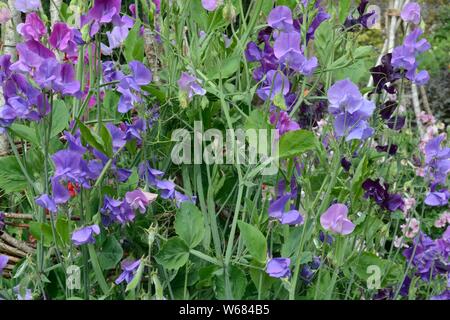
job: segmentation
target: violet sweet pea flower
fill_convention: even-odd
[[[257,89],[257,93],[260,98],[264,101],[268,99],[273,100],[276,95],[280,94],[285,95],[289,92],[290,88],[290,83],[288,78],[283,74],[279,71],[271,70],[267,72],[266,78],[262,84],[260,88]]]
[[[102,215],[102,221],[105,226],[109,226],[113,222],[117,222],[123,225],[134,220],[135,218],[135,213],[131,206],[125,201],[116,200],[107,196],[105,196],[104,200],[104,204],[100,211]]]
[[[108,23],[112,22],[115,16],[120,14],[121,0],[94,0],[94,6],[90,9],[86,15],[81,17],[81,26],[91,23],[90,32],[90,36],[92,37],[99,31],[101,23],[102,24]]]
[[[0,255],[0,276],[2,275],[3,271],[7,264],[9,260],[8,256],[4,255]]]
[[[39,41],[47,32],[45,25],[42,21],[37,13],[34,12],[27,14],[26,18],[25,23],[20,23],[17,27],[17,32],[26,40],[32,40]]]
[[[420,23],[421,19],[421,9],[420,5],[414,2],[409,2],[404,6],[402,11],[401,14],[401,18],[406,22],[410,22],[416,25]]]
[[[273,28],[282,31],[288,32],[292,30],[293,30],[293,23],[292,12],[290,8],[286,6],[277,6],[270,12],[268,17],[267,20],[268,25]]]
[[[288,211],[285,210],[286,205],[291,198],[292,195],[288,193],[273,201],[270,205],[268,211],[270,217],[279,220],[283,224],[292,225],[296,225],[303,224],[304,220],[303,217],[298,210],[292,209]]]
[[[201,2],[204,9],[211,12],[216,10],[219,6],[223,4],[223,0],[202,0]]]
[[[346,142],[355,139],[364,140],[370,137],[375,132],[369,125],[367,121],[372,115],[376,105],[371,101],[365,99],[359,91],[358,87],[348,79],[338,81],[328,90],[329,112],[335,116],[334,128],[337,137],[341,137],[345,136]]]
[[[450,196],[450,192],[447,190],[441,190],[439,191],[433,191],[428,193],[425,199],[424,203],[429,206],[439,207],[440,206],[446,206],[448,203]]]
[[[143,191],[140,189],[138,189],[133,191],[129,192],[126,193],[125,198],[126,202],[129,204],[132,209],[139,209],[140,213],[145,213],[146,209],[147,206],[151,203],[156,200],[157,196],[157,194],[155,194]]]
[[[199,79],[192,75],[186,72],[182,72],[180,79],[178,80],[178,84],[180,91],[186,94],[187,94],[187,96],[189,101],[192,99],[194,95],[198,95],[202,96],[206,94],[206,90],[201,87],[201,82]]]
[[[118,285],[124,281],[126,281],[127,284],[131,282],[134,278],[135,274],[139,267],[141,263],[141,259],[139,259],[134,261],[132,260],[123,260],[121,264],[121,267],[123,271],[115,281],[115,284]]]
[[[145,179],[150,185],[154,186],[158,180],[164,176],[164,172],[161,171],[150,167],[150,163],[147,161],[141,163],[138,168],[138,172],[141,179]]]
[[[287,278],[291,276],[291,272],[289,268],[291,261],[289,258],[273,258],[268,261],[266,268],[266,271],[269,276],[276,278]]]
[[[17,10],[21,12],[26,13],[39,10],[41,6],[41,4],[40,0],[16,0],[15,2],[15,6]]]
[[[79,246],[85,244],[94,244],[95,242],[94,234],[98,235],[99,233],[100,235],[100,230],[99,226],[95,224],[95,225],[88,226],[74,231],[71,238],[73,243],[75,246]]]
[[[145,65],[140,62],[136,61],[129,62],[129,66],[132,72],[132,75],[122,78],[119,83],[117,91],[122,94],[119,101],[118,108],[119,113],[125,113],[132,109],[136,103],[142,102],[142,98],[141,95],[145,93],[143,93],[140,87],[147,85],[152,81],[152,75],[151,71],[146,68]]]
[[[347,235],[353,232],[355,226],[347,217],[348,212],[348,208],[343,204],[333,204],[327,211],[320,216],[320,222],[323,228],[328,231],[339,234],[343,235]]]
[[[35,200],[36,204],[45,209],[49,210],[49,211],[54,213],[57,212],[57,208],[55,203],[53,199],[48,196],[48,194],[43,194]]]
[[[175,185],[172,181],[168,180],[162,180],[156,182],[156,188],[160,190],[160,194],[161,198],[166,199],[168,199],[174,197],[175,189]]]

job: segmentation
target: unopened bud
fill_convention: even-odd
[[[236,9],[231,2],[232,1],[228,1],[224,7],[223,10],[223,17],[226,21],[233,22],[235,21],[236,17]]]

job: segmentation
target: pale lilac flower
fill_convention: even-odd
[[[53,199],[48,196],[48,194],[43,194],[35,200],[36,204],[45,209],[49,210],[49,211],[54,213],[57,212],[57,208],[55,203]]]
[[[267,20],[268,25],[275,29],[288,32],[292,30],[293,30],[293,23],[292,12],[290,8],[286,6],[277,6],[270,12],[268,17]]]
[[[168,199],[174,197],[175,189],[175,185],[172,181],[168,180],[159,180],[161,181],[156,181],[156,188],[159,189],[161,198],[166,199]]]
[[[11,18],[11,12],[8,8],[4,7],[0,8],[0,24],[6,24]]]
[[[139,189],[129,192],[126,193],[125,198],[126,202],[129,204],[132,209],[139,209],[140,213],[145,213],[146,209],[147,206],[151,203],[156,200],[157,196],[157,194],[146,192],[140,189]]]
[[[320,222],[323,228],[328,231],[339,234],[343,235],[347,235],[353,232],[355,226],[347,217],[348,212],[348,208],[343,204],[333,204],[327,211],[320,216]]]
[[[139,259],[134,261],[132,260],[123,260],[121,264],[121,267],[123,271],[115,281],[115,284],[118,285],[124,281],[126,281],[127,284],[131,282],[134,278],[135,274],[139,267],[141,263],[141,259]]]
[[[47,32],[46,26],[42,21],[37,13],[34,12],[27,14],[26,18],[25,23],[20,23],[17,27],[17,32],[26,40],[34,40],[39,41]]]
[[[450,194],[448,190],[441,190],[439,191],[433,191],[428,193],[425,199],[424,203],[429,206],[443,206],[447,205],[449,200]]]
[[[15,6],[17,10],[21,12],[26,13],[39,10],[41,6],[41,4],[40,0],[16,0],[15,2]]]
[[[401,18],[406,22],[410,22],[416,25],[420,23],[421,17],[421,9],[420,5],[414,2],[409,2],[404,6],[402,11],[401,14]]]
[[[26,288],[23,293],[25,294],[23,295],[22,296],[22,291],[19,284],[17,286],[13,288],[13,290],[17,297],[17,300],[32,300],[32,293],[31,289]]]
[[[420,223],[417,219],[413,218],[407,220],[406,224],[401,225],[401,228],[403,233],[407,238],[412,239],[417,235],[420,230]]]
[[[201,87],[201,80],[192,75],[186,72],[182,72],[180,79],[178,81],[179,90],[187,94],[188,99],[190,100],[192,99],[194,95],[198,95],[202,96],[206,94],[206,90]]]
[[[0,255],[0,276],[2,275],[3,271],[7,264],[9,260],[8,256],[4,255]]]
[[[438,219],[434,222],[434,226],[437,228],[443,228],[448,224],[450,224],[450,213],[448,212],[443,212]]]
[[[205,10],[210,11],[215,11],[219,6],[223,4],[223,0],[201,0],[202,5]]]
[[[291,199],[292,195],[288,193],[271,202],[270,207],[269,205],[268,211],[269,217],[279,220],[281,224],[294,225],[303,224],[304,219],[298,210],[293,209],[286,211],[286,206],[289,200]]]
[[[71,238],[74,245],[79,246],[85,244],[94,244],[95,242],[94,234],[96,235],[100,234],[100,230],[99,226],[95,224],[95,225],[88,226],[74,231]]]
[[[288,258],[273,258],[268,261],[266,268],[266,272],[267,272],[269,276],[276,278],[286,278],[290,277],[291,273],[289,266],[291,262],[292,261]]]

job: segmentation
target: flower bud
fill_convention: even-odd
[[[231,2],[232,1],[228,1],[226,5],[224,6],[223,11],[223,17],[225,20],[230,22],[234,22],[236,18],[236,9]]]

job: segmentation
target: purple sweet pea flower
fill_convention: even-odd
[[[266,268],[266,271],[269,276],[276,278],[287,278],[291,276],[291,272],[289,268],[291,261],[289,258],[273,258],[268,261]]]
[[[441,294],[431,297],[430,300],[442,300],[446,301],[450,300],[450,291],[449,289],[445,289]]]
[[[35,200],[36,204],[43,208],[48,210],[49,211],[54,213],[57,212],[57,208],[55,203],[53,199],[48,196],[48,194],[43,194]]]
[[[288,114],[288,113],[284,111],[280,111],[279,113],[275,112],[272,112],[269,119],[271,124],[276,126],[274,127],[278,130],[278,134],[281,136],[288,132],[293,131],[301,129],[300,128],[299,124],[291,119]]]
[[[201,87],[201,82],[199,79],[192,75],[186,72],[182,72],[180,79],[178,81],[178,85],[181,92],[183,92],[188,95],[187,96],[189,101],[193,98],[194,95],[198,95],[202,96],[206,94],[206,90]]]
[[[48,89],[52,89],[57,92],[59,92],[63,95],[69,95],[74,96],[79,93],[80,87],[80,83],[75,78],[75,72],[72,64],[61,64],[54,58],[50,58],[45,60],[44,60],[37,70],[35,77],[36,82],[43,88]]]
[[[98,225],[91,225],[74,231],[71,238],[73,243],[75,246],[79,246],[85,244],[94,244],[95,242],[94,234],[98,235],[99,233],[100,235],[100,229]]]
[[[101,46],[103,54],[107,55],[111,55],[113,49],[120,47],[126,39],[128,37],[129,31],[134,25],[134,20],[127,16],[119,17],[118,15],[113,18],[113,22],[114,26],[112,30],[105,33],[108,39],[109,45],[108,47],[102,43]]]
[[[424,203],[429,206],[439,207],[440,206],[446,206],[448,203],[450,195],[450,192],[447,190],[441,190],[439,191],[433,191],[428,193],[425,199]]]
[[[79,30],[71,28],[66,24],[61,22],[58,22],[53,25],[53,28],[51,34],[49,38],[49,42],[52,47],[66,54],[68,59],[74,61],[78,59],[78,45],[84,44],[81,38],[81,34]]]
[[[439,136],[434,138],[427,143],[425,147],[425,171],[429,177],[433,179],[435,184],[445,184],[448,174],[450,170],[450,148],[447,147],[441,148],[441,144],[445,138],[443,134]]]
[[[401,13],[401,17],[405,22],[409,22],[414,24],[416,25],[420,23],[421,19],[421,9],[420,5],[414,2],[409,2],[404,6],[402,11]]]
[[[168,180],[159,180],[161,181],[156,181],[156,183],[155,185],[158,190],[159,188],[161,198],[165,199],[169,199],[174,197],[175,189],[175,185],[172,181]]]
[[[11,65],[10,70],[20,72],[26,73],[30,73],[34,69],[38,68],[43,62],[45,60],[49,58],[55,58],[54,53],[39,42],[34,40],[29,40],[24,43],[17,44],[16,47],[19,56],[19,60]]]
[[[345,28],[350,28],[358,24],[367,29],[368,28],[374,24],[375,24],[377,17],[375,12],[373,11],[369,13],[365,14],[365,12],[369,2],[368,0],[361,0],[357,10],[359,14],[359,18],[355,18],[352,16],[348,17],[344,23]]]
[[[261,50],[255,42],[249,42],[247,45],[245,52],[245,56],[248,62],[252,62],[259,61],[262,59],[262,52]]]
[[[303,217],[298,210],[293,210],[285,211],[286,203],[291,199],[292,195],[288,193],[271,202],[268,211],[270,217],[279,220],[281,224],[294,225],[303,224],[304,220]]]
[[[4,212],[0,212],[0,230],[3,230],[5,226],[5,221],[4,223],[5,216]]]
[[[150,185],[155,186],[158,180],[164,176],[164,172],[161,171],[150,167],[150,163],[147,161],[141,163],[138,168],[138,172],[141,179],[145,179]]]
[[[364,98],[359,91],[358,87],[348,79],[337,81],[328,91],[329,112],[335,116],[334,128],[337,137],[341,137],[345,136],[346,142],[355,139],[364,140],[370,137],[375,132],[369,125],[367,121],[371,116],[375,108],[375,103]]]
[[[260,88],[257,89],[257,93],[259,97],[263,100],[267,100],[268,99],[273,100],[277,94],[285,95],[289,92],[290,88],[290,83],[288,79],[284,74],[279,71],[271,70],[267,72],[266,78],[262,84]]]
[[[157,194],[155,194],[143,191],[140,189],[138,189],[133,191],[129,192],[126,193],[125,198],[126,202],[129,204],[132,209],[139,209],[140,213],[145,213],[146,209],[147,206],[151,203],[156,200],[157,196]]]
[[[13,123],[17,116],[15,109],[8,105],[5,105],[0,107],[0,133],[3,133],[4,128],[8,127]]]
[[[67,188],[66,188],[62,185],[58,179],[53,178],[52,181],[52,185],[53,199],[56,204],[63,204],[70,200],[70,193]]]
[[[92,37],[99,31],[101,23],[102,24],[108,23],[112,22],[115,16],[120,14],[121,0],[95,0],[94,5],[89,11],[86,15],[81,17],[81,26],[91,23],[90,32],[90,36]]]
[[[9,260],[8,256],[4,255],[0,255],[0,276],[2,275],[3,271],[7,264]]]
[[[204,9],[211,12],[216,10],[221,4],[222,6],[223,0],[201,0],[202,5]]]
[[[326,230],[335,233],[343,235],[347,235],[353,232],[355,226],[347,217],[348,212],[348,208],[343,204],[333,204],[327,211],[321,215],[320,220],[321,226]]]
[[[290,8],[286,6],[277,6],[270,12],[268,17],[267,20],[268,25],[274,29],[276,29],[282,31],[288,32],[293,30],[293,23],[292,12]]]
[[[143,93],[140,87],[147,85],[152,81],[152,75],[151,71],[146,68],[145,65],[140,62],[136,61],[129,62],[129,65],[133,75],[128,76],[121,79],[117,90],[122,94],[119,101],[118,108],[119,113],[125,113],[132,109],[135,104],[142,101],[141,95]]]
[[[121,264],[121,268],[123,271],[115,281],[115,284],[118,285],[124,281],[126,281],[127,284],[131,282],[134,278],[135,274],[139,267],[141,263],[141,259],[139,259],[134,261],[132,260],[123,260]]]
[[[104,204],[100,211],[102,214],[102,221],[105,226],[109,226],[113,222],[117,222],[123,225],[129,222],[132,222],[135,218],[135,213],[132,207],[125,201],[116,200],[107,196],[105,196],[104,200]]]
[[[32,40],[39,41],[47,32],[45,25],[40,18],[38,14],[33,12],[34,13],[28,13],[26,17],[25,23],[20,23],[17,27],[17,32],[26,40]]]
[[[53,178],[59,180],[71,181],[74,183],[78,183],[82,186],[86,188],[90,188],[87,178],[89,178],[90,173],[86,161],[82,158],[82,154],[73,151],[67,150],[60,150],[51,157],[55,165],[55,172]]]
[[[179,209],[181,207],[181,203],[188,201],[192,202],[194,205],[196,202],[196,197],[194,196],[188,196],[177,191],[175,191],[174,196],[176,203],[176,205]]]
[[[15,3],[15,8],[19,11],[25,13],[26,13],[39,10],[41,6],[41,4],[40,0],[16,0]]]

